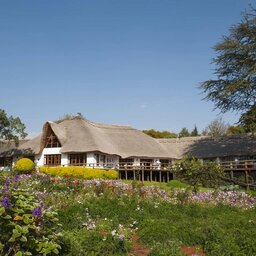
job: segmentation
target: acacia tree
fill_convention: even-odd
[[[213,62],[216,66],[215,71],[216,79],[207,80],[201,84],[201,88],[206,95],[205,99],[213,101],[215,108],[219,108],[224,113],[228,111],[236,111],[242,113],[242,117],[250,115],[256,116],[256,9],[251,8],[250,12],[245,13],[240,23],[230,28],[229,35],[224,37],[221,42],[217,43],[214,48],[215,52],[217,53],[217,57],[213,59]],[[247,118],[247,122],[243,123],[244,117],[239,122],[247,126],[249,120],[250,124],[255,121]]]
[[[27,134],[25,131],[25,126],[21,121],[19,117],[7,116],[6,112],[4,110],[0,109],[0,137],[1,139],[10,140],[14,140],[17,146],[20,138],[24,138],[28,135]]]

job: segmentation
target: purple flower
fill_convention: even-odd
[[[37,207],[33,209],[32,214],[34,216],[41,216],[42,214],[42,208],[41,207]]]
[[[6,197],[5,196],[2,200],[2,206],[5,208],[10,208],[11,206],[11,205],[8,198]]]

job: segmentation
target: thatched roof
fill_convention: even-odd
[[[10,157],[14,155],[17,155],[21,153],[19,147],[21,147],[21,146],[29,141],[28,139],[21,139],[23,140],[19,140],[19,146],[16,146],[15,142],[11,140],[12,141],[4,140],[0,140],[0,157]],[[26,153],[24,152],[23,152],[24,154]]]
[[[40,147],[41,139],[42,135],[41,134],[36,137],[30,140],[25,143],[21,144],[18,148],[20,150],[21,154],[39,154],[40,152]]]
[[[28,146],[36,152],[42,151],[45,145],[48,130],[51,129],[60,141],[61,145],[61,152],[64,153],[93,152],[97,151],[108,154],[121,156],[123,158],[133,157],[158,158],[166,158],[167,154],[163,148],[154,139],[140,131],[129,126],[125,126],[102,124],[92,122],[80,117],[77,117],[65,120],[59,123],[47,122],[44,125],[40,143],[36,140],[32,140],[28,143],[24,144],[23,147]],[[40,144],[40,151],[38,147]]]
[[[179,159],[186,155],[193,156],[200,158],[210,158],[232,156],[249,156],[256,155],[256,136],[244,134],[239,134],[239,135],[212,137],[201,136],[199,137],[189,137],[174,139],[156,139],[165,149],[169,153],[169,157],[175,158]]]

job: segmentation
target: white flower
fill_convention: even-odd
[[[114,231],[111,231],[111,235],[114,236],[116,235],[116,230],[112,230]]]

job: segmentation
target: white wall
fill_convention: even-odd
[[[64,166],[68,166],[69,162],[68,158],[68,154],[62,154],[61,157],[61,165]]]
[[[108,164],[107,165],[115,167],[116,166],[119,164],[119,157],[115,155],[106,155],[106,163],[104,164]]]
[[[87,153],[87,164],[96,164],[97,162],[96,161],[96,157],[94,153]]]

